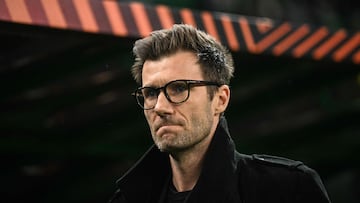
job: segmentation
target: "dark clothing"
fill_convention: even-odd
[[[205,157],[203,168],[200,176],[195,186],[188,197],[185,202],[190,203],[200,202],[207,203],[308,203],[326,203],[330,202],[325,189],[317,173],[300,162],[277,157],[261,155],[246,155],[238,153],[235,149],[234,143],[229,134],[225,118],[221,118],[220,122]],[[121,178],[117,181],[118,189],[110,203],[143,203],[147,202],[151,203],[164,202],[167,196],[167,190],[171,175],[171,171],[168,154],[160,152],[156,147],[152,146],[140,160]]]
[[[171,181],[170,181],[167,191],[165,191],[166,193],[166,198],[164,202],[165,203],[184,203],[185,201],[189,196],[191,192],[191,191],[178,192],[174,186],[173,185]]]

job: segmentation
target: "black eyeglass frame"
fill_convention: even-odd
[[[161,90],[163,90],[165,96],[169,102],[175,104],[179,104],[183,103],[187,101],[190,95],[190,91],[191,87],[198,86],[215,86],[219,87],[223,85],[216,82],[199,80],[192,80],[180,79],[178,80],[174,80],[167,83],[164,86],[156,88],[147,86],[137,88],[131,95],[135,97],[137,103],[142,109],[146,110],[150,110],[155,108],[157,101],[155,102],[154,106],[153,106],[149,108],[145,108],[145,107],[140,100],[138,95],[142,95],[142,90],[146,88],[149,88],[155,90],[157,97],[156,100],[159,95]],[[176,102],[172,101],[166,90],[167,87],[174,82],[185,82],[187,86],[187,95],[185,99],[179,102]]]

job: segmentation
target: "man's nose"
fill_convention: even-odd
[[[160,113],[158,114],[170,113],[172,108],[172,104],[171,103],[167,98],[164,92],[162,91],[160,91],[158,96],[157,101],[154,108],[155,112]]]

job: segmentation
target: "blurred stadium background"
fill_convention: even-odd
[[[336,0],[310,1],[250,0],[195,1],[185,0],[168,1],[152,0],[138,2],[109,0],[0,0],[0,156],[2,161],[0,171],[2,202],[52,202],[85,203],[106,202],[115,190],[115,182],[144,152],[152,143],[142,112],[130,95],[136,86],[129,72],[133,59],[131,48],[135,40],[144,35],[150,30],[163,27],[165,23],[189,21],[201,29],[217,34],[219,39],[231,48],[236,63],[236,73],[231,85],[232,99],[226,115],[232,135],[240,152],[278,155],[302,161],[319,172],[333,202],[355,203],[360,202],[360,40],[360,3]],[[110,24],[118,21],[120,15],[125,25]],[[184,18],[185,14],[192,14],[194,18]],[[247,37],[246,33],[253,37],[252,41]],[[308,49],[303,48],[306,40]]]

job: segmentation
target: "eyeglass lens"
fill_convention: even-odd
[[[166,97],[170,102],[175,103],[181,103],[188,99],[189,93],[189,84],[185,81],[172,81],[164,86],[164,87],[159,88],[147,87],[140,88],[136,93],[136,98],[138,103],[145,109],[149,109],[153,108],[156,104],[158,97],[160,93],[161,89],[164,89],[164,93]]]

